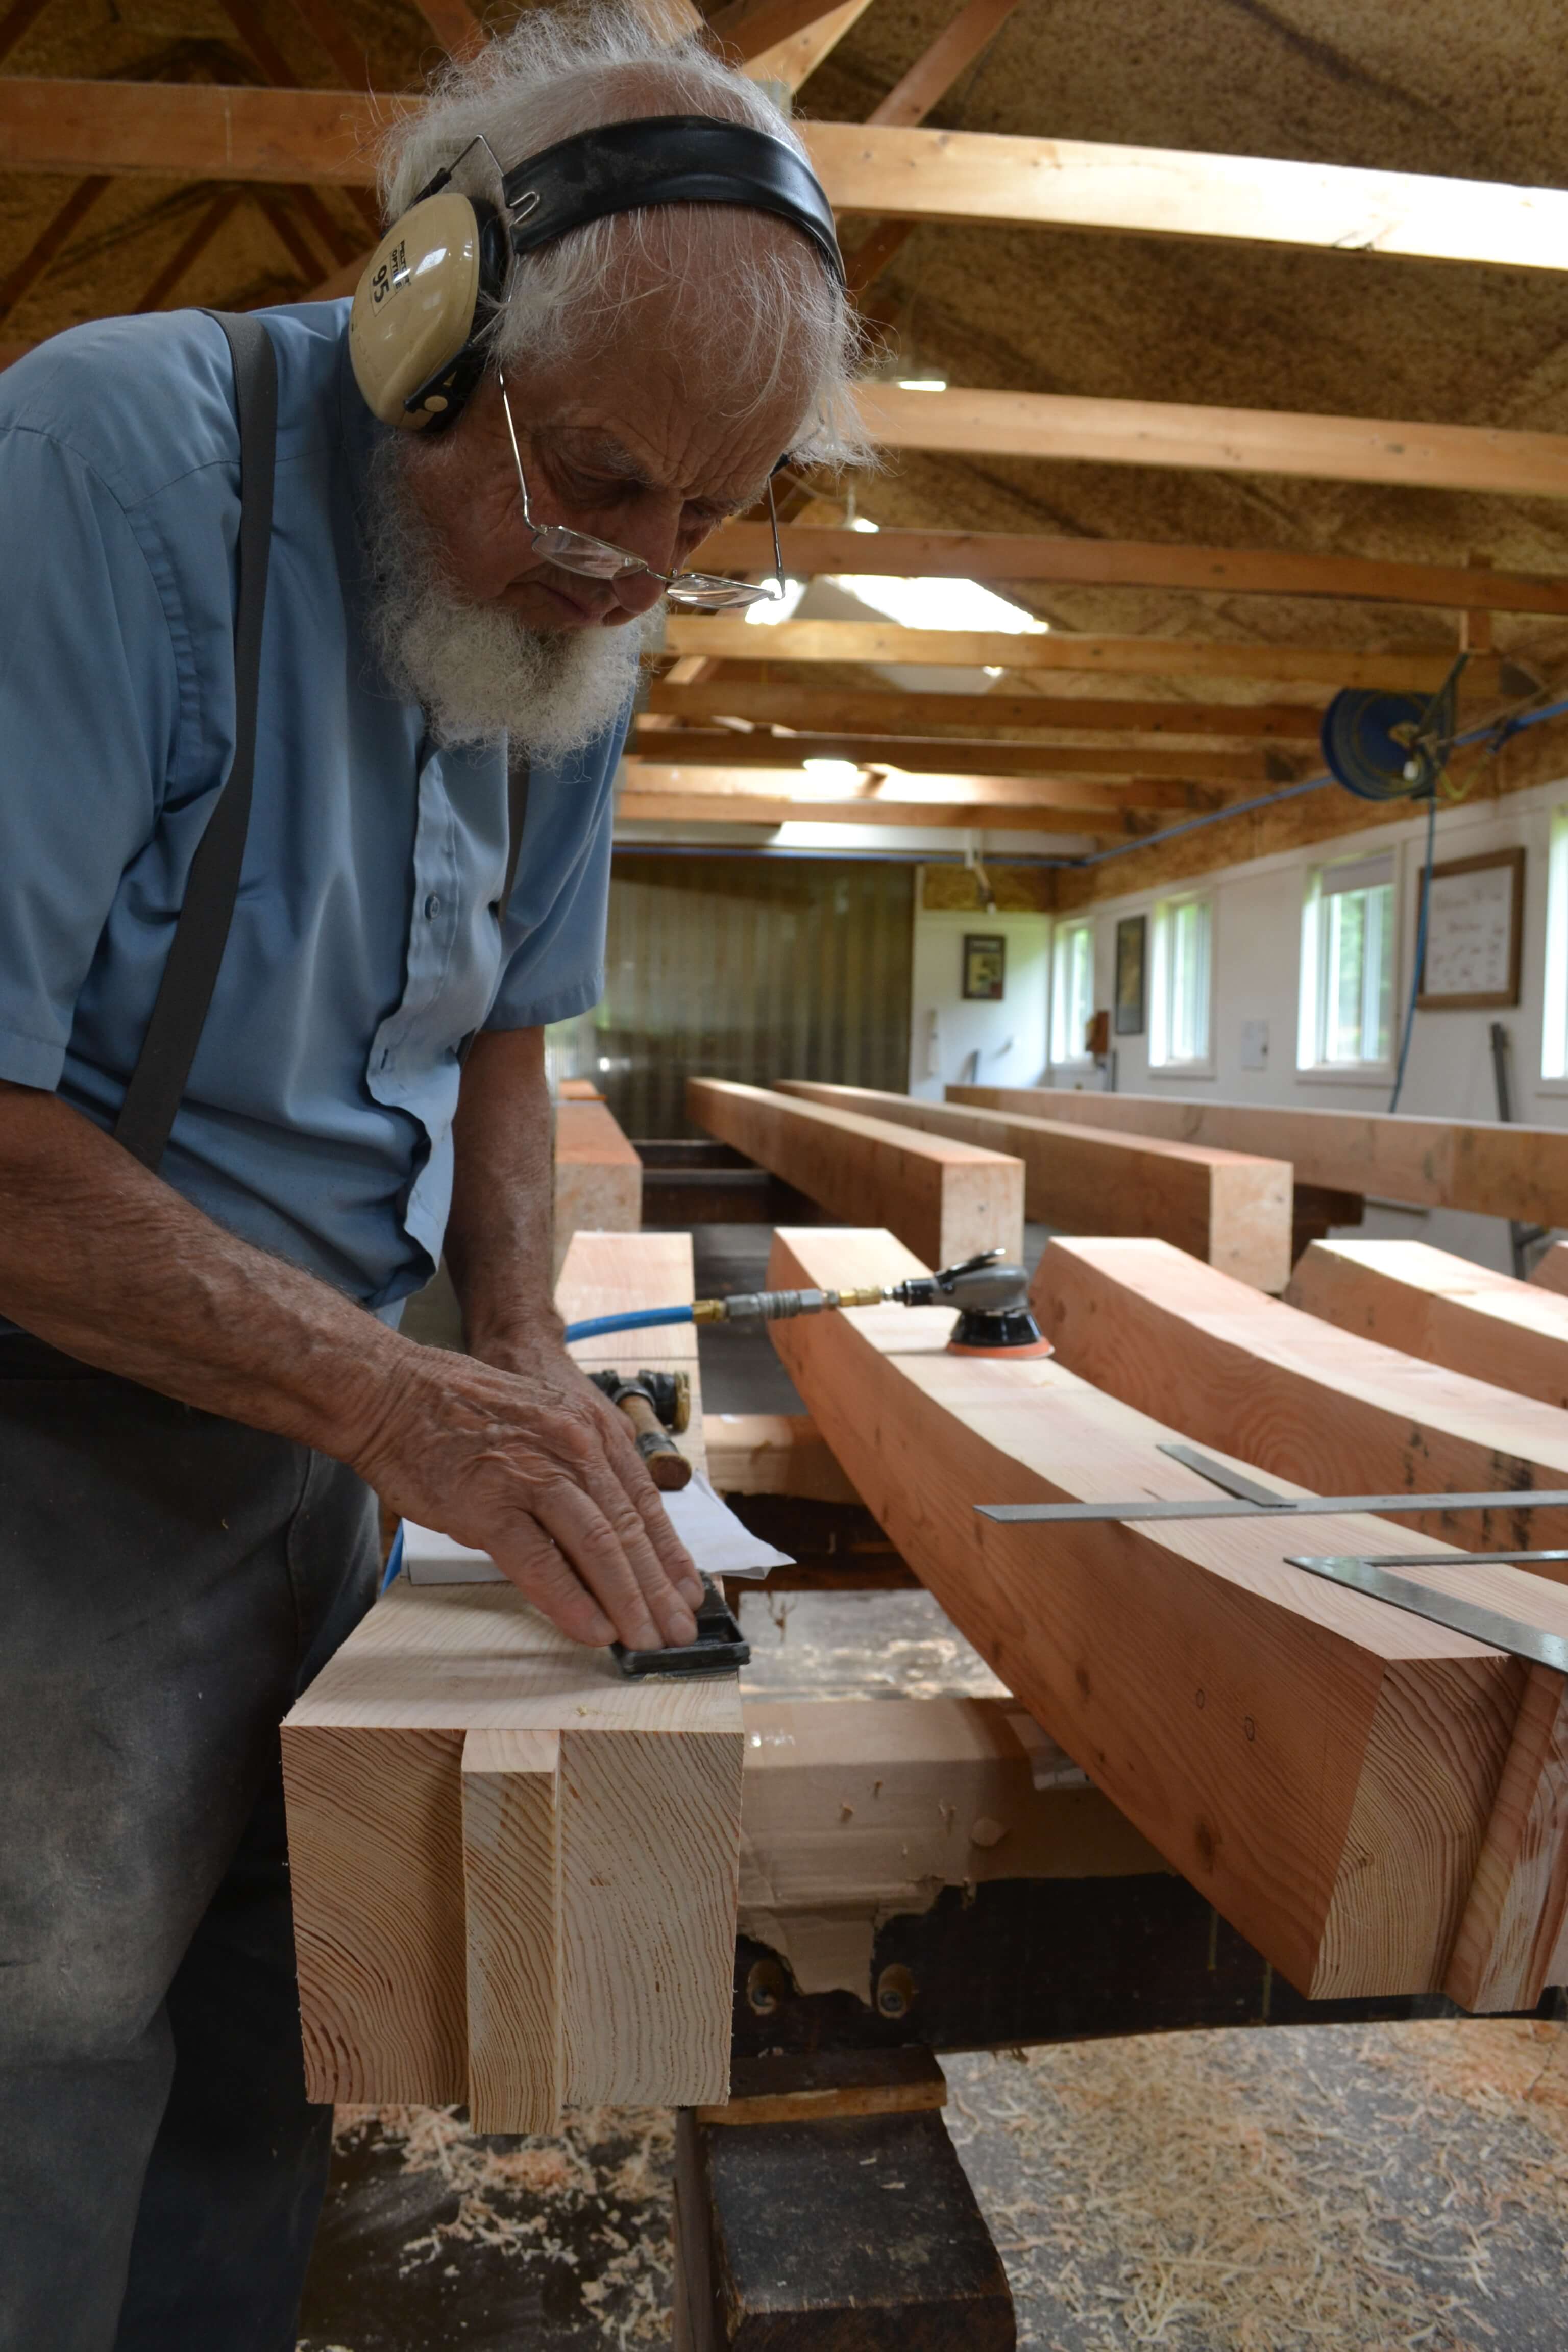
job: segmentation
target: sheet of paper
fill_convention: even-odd
[[[790,1564],[790,1557],[753,1537],[722,1501],[703,1475],[697,1472],[685,1490],[662,1496],[670,1520],[700,1569],[714,1579],[725,1576],[761,1578],[773,1567]],[[423,1584],[503,1581],[502,1573],[487,1554],[465,1547],[437,1531],[404,1522],[404,1570],[413,1582]]]

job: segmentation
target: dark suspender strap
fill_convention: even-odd
[[[517,871],[530,795],[531,768],[527,754],[521,752],[510,752],[508,768],[509,840],[506,868],[500,904],[503,919],[510,903]]]
[[[192,862],[185,895],[148,1028],[114,1129],[115,1139],[148,1168],[157,1171],[173,1128],[215,989],[237,899],[252,796],[263,626],[272,520],[277,419],[277,372],[274,350],[265,327],[255,316],[213,313],[228,341],[234,368],[239,424],[241,505],[238,548],[238,597],[235,635],[236,736],[233,761]]]

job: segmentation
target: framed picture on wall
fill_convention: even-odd
[[[965,1001],[1001,1002],[1005,997],[1006,941],[1005,935],[964,934],[963,941],[963,996]]]
[[[1479,1009],[1514,1006],[1520,1003],[1525,849],[1517,847],[1434,865],[1425,914],[1425,938],[1416,1002],[1421,1009]]]
[[[1147,916],[1142,914],[1120,919],[1116,927],[1115,955],[1114,1026],[1116,1035],[1142,1035],[1145,1030]]]

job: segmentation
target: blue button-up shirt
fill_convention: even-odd
[[[420,711],[387,687],[370,645],[362,520],[366,465],[378,427],[360,400],[347,360],[346,302],[267,312],[279,364],[278,466],[253,804],[234,927],[162,1174],[218,1223],[383,1310],[422,1284],[438,1255],[448,1209],[460,1043],[473,1029],[536,1026],[587,1009],[601,992],[616,764],[626,721],[581,757],[534,771],[514,889],[502,915],[508,802],[503,751],[437,751],[426,742]],[[50,1090],[103,1127],[112,1125],[145,1031],[197,844],[232,758],[238,436],[229,349],[214,320],[188,312],[99,322],[57,337],[0,377],[0,1077]]]

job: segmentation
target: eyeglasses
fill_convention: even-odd
[[[777,583],[760,585],[693,571],[664,575],[634,553],[598,538],[561,526],[536,524],[531,517],[527,485],[502,370],[497,372],[508,432],[518,477],[523,517],[535,551],[563,569],[592,579],[609,580],[645,574],[659,581],[673,604],[706,610],[736,609],[762,601],[782,599],[785,592],[777,520],[771,478],[766,488]]]

